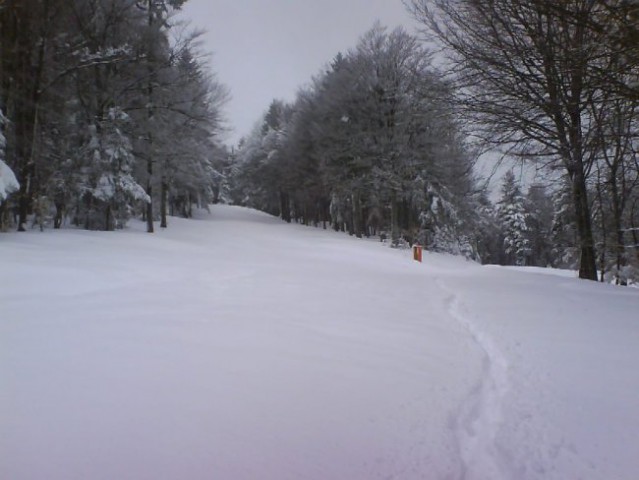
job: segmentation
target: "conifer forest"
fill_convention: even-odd
[[[358,43],[333,54],[291,101],[275,99],[237,145],[225,144],[225,106],[234,87],[218,81],[214,58],[203,50],[199,33],[176,19],[186,0],[0,0],[0,229],[4,231],[71,228],[111,231],[124,228],[131,219],[145,220],[147,232],[171,227],[170,216],[192,217],[193,209],[220,202],[254,208],[293,222],[380,240],[399,248],[417,243],[429,250],[457,254],[482,263],[575,269],[581,278],[625,285],[639,281],[639,2],[630,0],[495,0],[404,0],[405,6],[423,29],[418,35],[377,23],[361,34]]]

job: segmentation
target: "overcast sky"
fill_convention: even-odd
[[[376,20],[391,28],[401,25],[413,33],[417,27],[400,0],[190,0],[184,5],[182,16],[190,20],[193,27],[206,29],[205,49],[213,53],[212,64],[219,80],[230,88],[233,97],[226,108],[229,123],[234,130],[226,141],[235,144],[240,137],[247,134],[273,99],[293,100],[299,87],[309,82],[312,77],[339,52],[343,52],[355,46],[359,37],[374,25]]]

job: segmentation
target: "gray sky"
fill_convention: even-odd
[[[206,29],[204,48],[213,53],[212,64],[219,80],[231,89],[232,99],[225,109],[230,125],[234,129],[227,141],[235,144],[241,136],[246,135],[274,98],[292,101],[299,87],[309,82],[311,78],[340,51],[344,52],[356,45],[358,38],[370,28],[376,20],[391,28],[402,25],[411,33],[417,28],[400,0],[190,0],[184,5],[182,17],[189,19],[193,27]]]

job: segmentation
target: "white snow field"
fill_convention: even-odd
[[[412,261],[410,253],[330,231],[287,224],[261,213],[235,207],[217,206],[193,220],[170,219],[170,229],[148,236],[137,221],[125,232],[103,233],[73,230],[0,234],[0,478],[4,480],[281,480],[456,479],[475,480],[578,479],[629,480],[639,479],[639,291],[531,272],[481,266],[450,256],[426,253],[422,264]]]

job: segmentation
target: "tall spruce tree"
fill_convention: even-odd
[[[522,193],[519,186],[516,182],[513,172],[510,169],[503,177],[501,189],[501,197],[498,203],[498,208],[497,213],[501,229],[503,239],[504,257],[504,263],[511,265],[523,266],[526,265],[531,252],[530,243],[528,237],[527,214]]]

